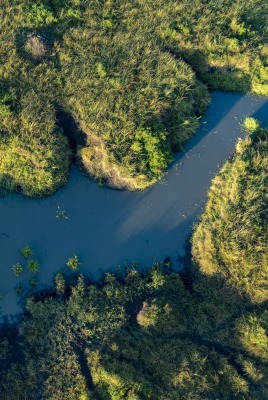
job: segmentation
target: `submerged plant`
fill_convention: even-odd
[[[35,287],[37,286],[37,281],[35,277],[31,277],[29,280],[29,282],[30,286],[34,288]]]
[[[60,208],[62,207],[58,206],[57,209],[56,214],[56,218],[64,219],[68,219],[68,217],[66,211]]]
[[[75,271],[81,264],[79,261],[77,256],[75,254],[73,257],[69,258],[69,259],[66,264],[67,264],[67,266],[71,269]]]
[[[98,178],[97,181],[99,187],[103,187],[105,184],[105,180],[102,178]]]
[[[16,286],[15,291],[17,295],[22,295],[24,291],[24,289],[21,283],[20,283]]]
[[[20,263],[17,263],[13,265],[12,268],[14,275],[18,277],[19,276],[20,276],[23,271],[23,268]]]
[[[24,247],[20,250],[20,251],[24,258],[27,258],[25,259],[32,257],[33,253],[33,252],[32,248],[28,245]]]

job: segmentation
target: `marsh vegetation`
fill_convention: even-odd
[[[209,102],[208,88],[268,95],[268,9],[266,0],[217,0],[147,1],[25,0],[2,0],[0,6],[0,186],[9,191],[17,191],[31,197],[42,197],[53,193],[66,183],[72,159],[100,183],[130,190],[142,189],[152,184],[163,175],[173,156],[196,131],[199,119]],[[32,294],[28,297],[23,283],[19,282],[15,290],[25,304],[24,313],[17,325],[2,325],[0,332],[0,398],[4,400],[124,400],[231,400],[263,400],[268,398],[268,313],[267,304],[268,272],[268,215],[267,211],[268,131],[251,117],[244,122],[245,137],[237,143],[236,152],[213,180],[206,208],[192,235],[192,256],[183,274],[174,273],[169,261],[154,264],[144,275],[130,265],[125,270],[106,274],[102,281],[92,282],[77,271],[81,261],[75,254],[66,262],[71,274],[57,273],[53,289],[36,290],[39,264],[31,247],[26,245],[20,252],[24,260],[9,267],[17,278],[28,269]],[[82,132],[84,141],[72,144],[60,115],[70,115],[78,134]],[[67,219],[66,211],[57,206],[56,218]]]
[[[131,190],[142,189],[152,184],[163,175],[173,156],[196,131],[199,119],[209,102],[208,88],[268,94],[267,2],[263,0],[237,1],[205,1],[200,0],[166,1],[117,1],[91,2],[71,0],[65,1],[44,0],[20,2],[16,0],[2,0],[0,7],[1,29],[0,40],[0,185],[9,190],[21,191],[25,196],[40,197],[50,194],[66,183],[71,159],[70,145],[60,126],[56,117],[59,110],[73,117],[78,130],[86,136],[85,144],[76,146],[75,155],[78,165],[103,184]]]

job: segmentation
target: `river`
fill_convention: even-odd
[[[264,126],[268,126],[268,103],[266,98],[256,96],[213,92],[211,103],[201,123],[199,131],[185,147],[184,152],[178,154],[163,179],[154,186],[142,192],[125,192],[102,187],[72,167],[68,185],[52,196],[42,199],[29,199],[17,194],[8,194],[0,199],[0,262],[1,267],[0,290],[4,298],[0,301],[2,317],[12,323],[21,309],[14,287],[20,282],[26,283],[30,274],[25,271],[20,277],[15,277],[11,266],[18,262],[25,264],[19,250],[29,244],[33,249],[35,258],[40,262],[40,270],[36,276],[39,287],[51,285],[56,272],[69,270],[66,264],[69,257],[77,255],[81,263],[79,270],[96,280],[104,272],[133,261],[139,261],[139,268],[147,268],[153,263],[168,257],[172,260],[174,269],[182,269],[186,243],[191,233],[193,225],[198,219],[203,210],[211,180],[223,164],[233,153],[238,137],[244,136],[239,124],[246,116],[253,116],[259,119]],[[65,212],[65,218],[56,218],[59,209]]]

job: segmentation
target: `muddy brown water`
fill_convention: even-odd
[[[163,179],[153,187],[141,192],[125,192],[102,187],[82,174],[74,166],[71,171],[68,185],[52,196],[44,199],[29,199],[17,194],[8,194],[0,199],[0,292],[4,295],[0,303],[2,319],[12,321],[16,319],[21,311],[21,304],[14,288],[19,284],[26,285],[30,275],[25,269],[20,277],[15,277],[11,266],[18,262],[25,264],[19,250],[28,244],[33,248],[35,258],[40,262],[40,271],[36,276],[39,288],[52,285],[54,274],[60,270],[67,271],[66,261],[74,254],[78,256],[81,263],[79,270],[94,279],[100,278],[101,273],[134,261],[139,261],[139,268],[146,268],[168,256],[172,261],[175,269],[182,269],[186,242],[191,234],[193,225],[198,219],[203,210],[211,180],[223,164],[233,153],[238,137],[244,136],[239,123],[247,116],[253,116],[259,119],[264,126],[268,126],[268,103],[266,98],[256,96],[214,92],[210,106],[201,122],[200,130],[185,147],[185,151],[178,155]],[[56,218],[58,208],[65,211],[66,218]]]

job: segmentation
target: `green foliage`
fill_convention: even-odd
[[[26,18],[27,24],[30,26],[36,27],[41,27],[52,24],[57,22],[57,18],[55,18],[52,11],[50,7],[42,3],[38,4],[33,4],[29,10],[27,11]]]
[[[68,173],[70,157],[67,140],[60,131],[55,129],[55,113],[52,108],[48,103],[45,104],[37,94],[31,91],[26,94],[21,102],[21,108],[20,113],[12,116],[12,120],[7,132],[0,131],[0,185],[9,190],[15,190],[20,191],[25,195],[33,197],[40,197],[53,192],[66,182]]]
[[[148,128],[146,129],[138,129],[135,133],[133,142],[130,149],[133,153],[132,157],[134,158],[136,154],[143,154],[143,157],[139,165],[140,171],[138,172],[142,173],[147,170],[151,171],[152,176],[160,177],[163,173],[171,159],[171,154],[168,154],[168,150],[166,148],[166,134],[162,133],[154,133]]]

